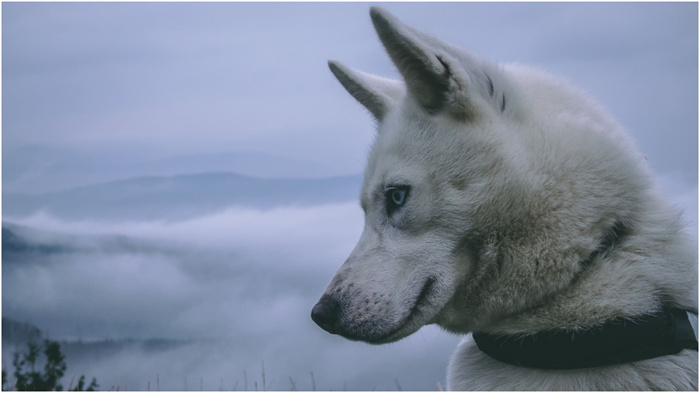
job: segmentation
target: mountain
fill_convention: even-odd
[[[28,193],[42,193],[53,192],[105,182],[132,178],[145,175],[154,176],[171,176],[182,174],[221,172],[232,172],[254,177],[269,178],[293,178],[301,176],[315,178],[328,177],[338,172],[337,168],[313,162],[259,152],[239,151],[183,155],[155,156],[149,151],[132,147],[127,148],[123,147],[106,146],[89,150],[77,150],[66,147],[39,145],[26,145],[18,148],[8,148],[3,145],[2,158],[2,185],[5,192]]]
[[[38,342],[44,335],[40,329],[31,324],[14,320],[3,316],[2,319],[2,340],[3,344],[16,344],[30,342]]]
[[[2,222],[2,264],[4,269],[9,269],[16,263],[20,263],[27,260],[33,261],[40,260],[42,256],[73,251],[73,247],[69,246],[65,243],[54,241],[49,242],[43,241],[29,240],[33,237],[30,235],[36,231],[20,226]]]
[[[175,349],[192,344],[194,340],[186,340],[155,338],[148,339],[128,339],[70,340],[58,340],[61,352],[65,355],[67,366],[78,365],[73,370],[85,368],[85,363],[91,363],[117,356],[122,353],[138,351],[144,355],[156,354]],[[14,352],[27,353],[26,343],[33,343],[40,346],[40,352],[44,351],[43,340],[49,337],[48,333],[29,323],[19,321],[3,316],[2,321],[2,354],[4,359],[12,359]],[[14,369],[10,369],[7,364],[3,364],[3,369],[10,374]],[[64,384],[70,378],[70,374],[64,380]],[[200,343],[207,344],[206,340]],[[44,360],[40,358],[39,364]]]
[[[122,235],[83,234],[79,236],[16,224],[2,221],[2,263],[3,273],[9,273],[28,264],[46,265],[53,256],[82,254],[95,255],[126,253],[137,253],[143,255],[163,254],[170,252],[183,252],[178,249],[172,250],[146,240]]]
[[[41,194],[2,193],[4,218],[15,218],[27,216],[41,211],[62,219],[149,220],[179,220],[216,212],[232,206],[263,209],[285,206],[304,206],[353,200],[357,198],[361,183],[361,175],[318,179],[262,179],[231,173],[217,172],[187,175],[141,177]]]

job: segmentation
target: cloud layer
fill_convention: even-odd
[[[62,244],[71,249],[19,267],[3,269],[3,313],[32,322],[49,331],[52,336],[88,340],[102,337],[192,339],[197,342],[156,354],[146,354],[134,348],[96,363],[79,361],[71,371],[97,377],[103,388],[115,385],[142,389],[150,382],[153,389],[158,374],[161,388],[182,389],[187,376],[189,387],[197,386],[204,377],[207,389],[218,389],[222,378],[228,390],[238,381],[241,390],[245,370],[252,390],[254,380],[260,384],[263,361],[271,389],[289,389],[290,377],[298,389],[311,389],[311,371],[319,389],[397,389],[395,378],[402,387],[413,389],[432,389],[443,382],[446,363],[458,338],[430,327],[402,342],[379,348],[326,334],[310,320],[310,310],[336,270],[351,251],[362,229],[362,214],[357,202],[306,208],[283,208],[266,211],[231,209],[215,215],[179,222],[136,222],[117,224],[94,222],[63,222],[41,214],[17,222],[47,231],[34,237],[36,244]],[[114,235],[122,236],[122,242],[115,246]],[[430,366],[423,370],[427,356]]]

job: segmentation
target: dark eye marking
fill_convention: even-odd
[[[405,205],[410,195],[410,186],[402,186],[388,186],[385,190],[384,197],[385,195],[385,205],[387,216],[391,216],[395,212]]]
[[[489,95],[492,96],[494,95],[494,87],[492,79],[487,75],[486,76],[487,80],[487,84]]]

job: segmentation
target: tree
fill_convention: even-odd
[[[55,386],[46,386],[40,373],[35,370],[35,366],[39,353],[39,346],[35,343],[31,342],[27,344],[29,352],[20,354],[18,351],[13,354],[13,365],[15,369],[14,375],[16,380],[15,385],[18,390],[38,391],[39,390],[53,390]],[[27,365],[29,366],[29,370],[25,372],[23,369]],[[56,390],[62,390],[59,385]]]
[[[13,365],[15,369],[14,375],[15,381],[14,388],[21,391],[47,391],[54,390],[58,391],[63,390],[63,386],[59,382],[65,372],[66,368],[65,355],[61,352],[59,343],[48,339],[44,341],[44,354],[46,358],[43,373],[36,371],[36,364],[39,353],[39,346],[35,343],[27,343],[28,352],[24,353],[15,352],[13,355]],[[74,391],[84,390],[85,386],[85,376],[82,375]],[[99,386],[94,378],[86,390],[96,390]],[[3,369],[3,390],[6,382],[6,373]],[[29,369],[25,371],[27,365]]]
[[[55,387],[55,390],[62,390],[62,386],[58,383],[60,379],[64,374],[66,369],[65,356],[61,352],[59,343],[46,340],[44,341],[45,349],[45,353],[47,360],[44,369],[43,381],[44,387]]]

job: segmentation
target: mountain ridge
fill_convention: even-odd
[[[157,176],[169,176],[187,173],[198,173],[224,171],[255,177],[268,178],[274,177],[295,178],[300,174],[316,178],[332,177],[338,170],[329,165],[281,155],[250,151],[226,151],[203,153],[178,154],[159,156],[150,151],[131,146],[125,150],[112,147],[105,147],[88,150],[77,150],[66,147],[31,144],[13,148],[3,147],[3,189],[9,192],[32,194],[40,194],[74,188],[109,181],[132,178],[147,174]]]
[[[361,175],[341,176],[322,178],[261,178],[243,175],[234,172],[216,171],[191,174],[160,176],[147,175],[40,194],[3,193],[3,208],[6,217],[19,218],[42,212],[64,219],[152,220],[178,220],[216,212],[234,206],[247,208],[266,209],[284,206],[306,206],[352,200],[356,198],[362,179]]]

